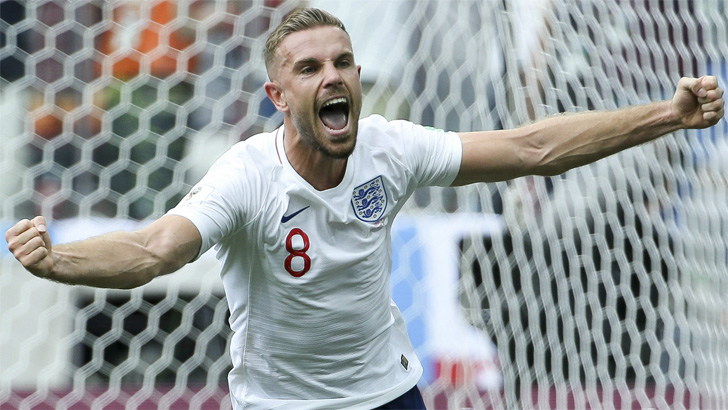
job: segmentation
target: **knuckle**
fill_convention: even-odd
[[[19,249],[13,249],[12,252],[13,256],[19,261],[22,263],[25,256],[25,253],[20,251]]]
[[[47,250],[43,248],[38,248],[27,254],[20,262],[27,268],[32,268],[37,266],[47,255]]]
[[[27,245],[23,244],[24,245],[19,245],[14,246],[13,253],[17,260],[18,258],[19,260],[22,258],[26,257],[29,253]]]
[[[33,236],[26,244],[27,248],[32,252],[34,250],[43,247],[43,243],[42,239],[38,236]]]
[[[19,243],[16,238],[14,238],[9,241],[8,242],[8,249],[15,255],[23,251],[23,244]]]

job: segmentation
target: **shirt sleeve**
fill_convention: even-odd
[[[462,143],[458,134],[416,124],[406,121],[392,121],[391,125],[397,128],[398,132],[407,148],[404,153],[404,160],[412,171],[417,181],[418,186],[450,186],[459,173],[462,160]]]
[[[198,229],[202,238],[202,244],[198,257],[218,243],[239,225],[240,219],[244,218],[244,203],[240,200],[243,189],[241,179],[233,177],[241,174],[241,170],[221,159],[210,170],[175,207],[168,211],[167,214],[183,216],[191,221]]]

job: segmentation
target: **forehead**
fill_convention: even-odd
[[[294,64],[298,61],[312,59],[322,61],[335,58],[344,53],[352,53],[352,49],[351,42],[347,33],[337,27],[329,26],[322,26],[291,33],[282,40],[279,46],[279,50],[282,66]]]

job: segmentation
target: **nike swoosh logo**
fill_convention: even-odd
[[[287,222],[296,216],[310,207],[311,206],[307,206],[303,208],[288,215],[283,215],[281,219],[281,223],[285,223]]]

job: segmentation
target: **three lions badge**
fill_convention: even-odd
[[[357,218],[365,222],[377,222],[381,217],[386,209],[388,200],[382,177],[381,175],[365,183],[354,188],[352,194],[351,203],[354,211]]]

